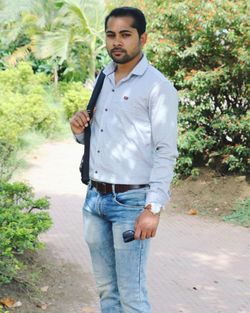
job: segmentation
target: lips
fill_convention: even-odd
[[[111,52],[116,55],[120,55],[121,54],[125,52],[122,50],[113,49]]]

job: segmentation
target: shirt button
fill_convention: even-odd
[[[100,150],[98,150],[97,153],[100,153]]]
[[[96,175],[98,172],[99,171],[95,171]]]
[[[115,92],[115,89],[112,89],[112,92]]]
[[[105,111],[108,111],[107,107],[106,109],[105,107]]]
[[[103,132],[103,129],[99,130],[102,132]]]

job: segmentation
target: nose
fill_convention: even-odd
[[[113,47],[118,47],[122,45],[122,44],[118,37],[116,37],[113,41]]]

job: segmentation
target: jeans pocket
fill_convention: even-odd
[[[95,196],[96,198],[96,193],[92,186],[89,184],[87,188],[86,196],[83,204],[83,208],[81,209],[89,211],[89,209],[93,207]]]
[[[145,189],[132,190],[126,191],[128,192],[119,193],[115,193],[113,197],[114,203],[115,201],[118,205],[129,208],[138,208],[140,209],[144,207],[145,206],[147,191],[149,189],[143,188]]]

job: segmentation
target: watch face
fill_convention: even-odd
[[[157,214],[160,213],[161,209],[161,205],[153,204],[151,204],[151,211],[153,214]]]

